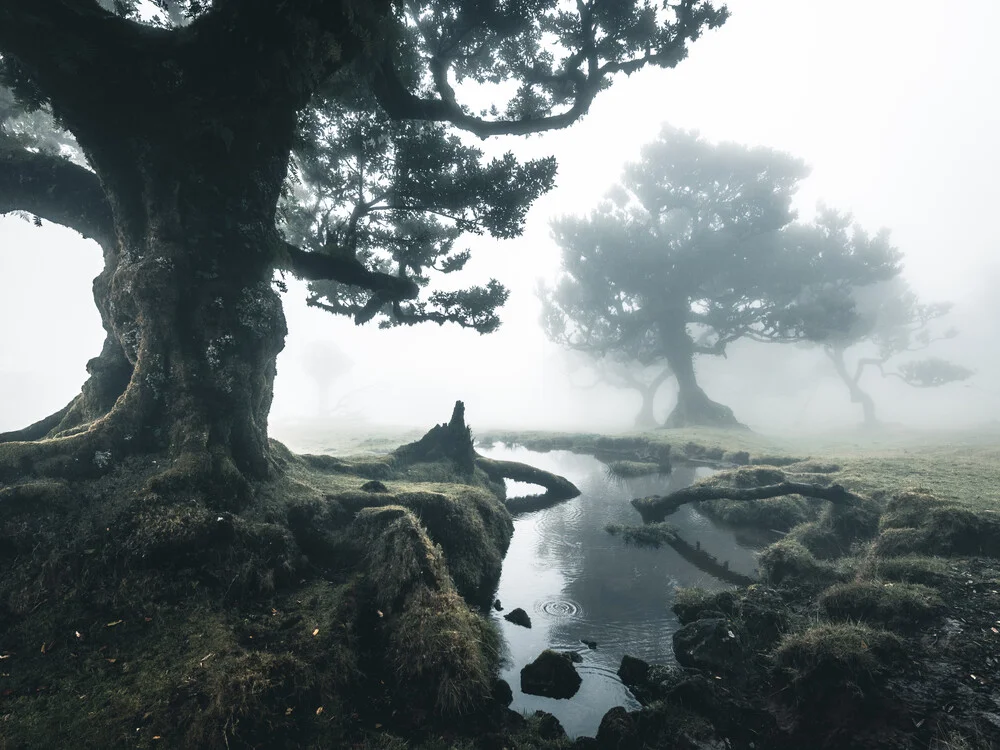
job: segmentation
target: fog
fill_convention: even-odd
[[[1000,53],[985,30],[1000,25],[1000,6],[992,0],[969,0],[951,5],[897,0],[730,0],[731,20],[692,45],[690,57],[673,70],[637,73],[598,97],[588,117],[570,129],[529,138],[497,138],[482,145],[491,153],[512,150],[521,158],[555,154],[560,164],[556,189],[535,203],[522,237],[504,242],[472,237],[473,259],[447,286],[499,280],[511,290],[500,331],[487,335],[432,323],[383,331],[306,307],[304,285],[289,278],[284,298],[289,334],[278,367],[271,424],[277,438],[317,418],[340,425],[426,425],[446,419],[455,400],[463,398],[473,428],[629,430],[640,402],[637,394],[606,387],[576,387],[587,380],[540,330],[536,284],[559,273],[559,252],[547,225],[554,216],[589,211],[664,123],[700,131],[707,139],[771,146],[803,158],[813,169],[796,198],[801,219],[811,217],[819,200],[852,214],[870,231],[886,226],[905,255],[904,277],[925,301],[951,300],[956,306],[944,323],[961,333],[927,351],[976,371],[968,381],[922,390],[870,373],[863,380],[885,422],[937,428],[975,426],[1000,418],[1000,352],[992,328],[1000,316],[999,224],[993,219],[994,175],[1000,173],[1000,109],[993,94],[1000,89]],[[86,376],[85,361],[99,352],[103,336],[89,283],[102,267],[99,248],[69,230],[8,217],[0,219],[0,314],[0,430],[17,429],[54,411],[73,398]],[[708,395],[732,407],[741,421],[762,432],[844,429],[859,424],[861,416],[819,348],[740,342],[725,359],[701,357],[696,366]],[[345,359],[326,390],[309,374],[310,353],[332,342]],[[672,382],[660,391],[656,416],[663,418],[674,400]]]

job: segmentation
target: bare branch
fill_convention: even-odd
[[[370,270],[353,257],[328,255],[322,253],[306,252],[289,243],[283,242],[283,261],[278,267],[289,271],[299,278],[312,281],[331,280],[364,288],[381,294],[383,302],[415,298],[420,291],[416,283],[409,279]]]

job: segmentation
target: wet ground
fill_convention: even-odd
[[[509,661],[502,674],[514,691],[513,709],[530,713],[540,709],[556,715],[570,736],[594,735],[605,712],[615,705],[638,709],[639,705],[615,674],[624,653],[657,663],[672,662],[671,637],[679,625],[670,608],[678,587],[695,586],[715,590],[731,587],[697,568],[668,546],[655,549],[635,547],[604,531],[607,524],[641,525],[641,518],[629,504],[631,498],[680,490],[713,470],[703,467],[675,467],[672,474],[620,479],[610,475],[605,464],[592,457],[559,450],[545,453],[498,447],[479,450],[490,458],[520,461],[564,476],[576,484],[583,494],[572,500],[518,517],[497,594],[505,610],[494,613],[509,648]],[[733,570],[750,575],[755,574],[755,550],[764,540],[714,524],[689,505],[667,519],[691,545],[697,544]],[[584,661],[576,666],[584,681],[575,698],[563,700],[527,695],[520,692],[520,669],[546,648],[579,652]],[[528,612],[533,628],[527,629],[503,620],[503,615],[518,606]],[[534,494],[538,487],[509,482],[507,495]],[[597,641],[596,651],[581,641]]]

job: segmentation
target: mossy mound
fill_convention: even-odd
[[[847,583],[836,584],[823,592],[817,601],[830,619],[864,621],[895,629],[910,629],[919,627],[938,616],[945,606],[937,591],[921,584],[871,581],[856,581]]]
[[[924,490],[908,490],[897,495],[890,500],[880,522],[882,532],[876,542],[875,552],[881,556],[925,555],[951,557],[960,556],[975,556],[1000,557],[1000,513],[990,510],[977,510],[941,500]]]
[[[932,586],[943,584],[951,580],[955,576],[943,558],[912,555],[882,558],[870,556],[861,572],[865,577],[897,582],[921,584]]]
[[[702,750],[706,748],[725,747],[725,743],[716,734],[714,727],[703,717],[678,705],[667,702],[657,702],[636,713],[628,713],[624,707],[613,708],[603,717],[596,737],[596,747],[601,749],[648,748],[652,750]]]
[[[773,585],[816,587],[823,587],[839,579],[841,575],[834,567],[818,560],[806,547],[792,539],[784,539],[767,547],[758,557],[758,564],[764,581]]]
[[[621,460],[619,461],[613,461],[607,465],[607,471],[610,476],[614,478],[629,478],[669,473],[669,465],[665,467],[658,463]]]
[[[883,682],[894,662],[905,655],[904,643],[892,633],[858,624],[823,624],[784,636],[773,654],[773,662],[788,674],[796,697],[801,701],[818,704],[827,701],[834,695],[858,694],[875,687]]]
[[[710,592],[695,588],[682,588],[677,590],[672,608],[682,625],[687,625],[700,619],[724,616],[733,623],[748,651],[760,652],[771,648],[790,627],[793,613],[777,590],[758,584],[753,584],[743,589],[735,591]]]
[[[506,552],[513,529],[512,516],[496,496],[481,488],[461,485],[452,485],[448,494],[408,490],[414,485],[406,483],[406,491],[397,491],[393,483],[388,483],[386,492],[374,493],[351,491],[328,496],[327,500],[350,513],[365,507],[402,506],[412,511],[433,541],[441,547],[448,562],[448,569],[461,595],[477,603],[483,603],[491,596],[493,584],[499,579],[503,557]]]

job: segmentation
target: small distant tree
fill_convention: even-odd
[[[677,403],[664,426],[740,426],[731,409],[710,399],[696,380],[694,357],[699,354],[724,355],[729,344],[742,338],[770,341],[795,341],[807,338],[799,304],[802,290],[822,283],[834,286],[868,283],[892,275],[899,258],[882,233],[854,247],[829,241],[822,226],[793,224],[792,196],[807,170],[802,161],[772,149],[708,143],[696,134],[665,126],[657,140],[642,149],[640,161],[627,166],[620,182],[588,217],[566,216],[552,223],[553,235],[562,251],[563,273],[554,288],[542,287],[543,325],[551,339],[598,358],[612,354],[649,364],[660,361],[668,365],[678,381]],[[850,323],[850,303],[842,298],[841,326]]]
[[[634,420],[634,426],[638,429],[649,429],[658,426],[654,410],[656,397],[662,385],[670,379],[673,374],[669,367],[661,362],[650,365],[644,365],[631,358],[610,356],[595,359],[584,355],[585,360],[571,363],[572,370],[587,370],[593,378],[590,383],[573,382],[579,387],[589,388],[602,384],[623,390],[629,390],[638,393],[641,399],[640,406]]]
[[[331,412],[329,394],[334,382],[347,373],[351,368],[353,363],[344,351],[329,339],[311,342],[302,357],[302,363],[306,374],[315,383],[317,390],[317,411],[319,416],[328,416]]]
[[[900,277],[896,276],[883,283],[846,290],[853,306],[853,320],[849,326],[825,326],[821,324],[811,328],[810,333],[819,342],[837,374],[847,387],[852,402],[861,406],[865,426],[875,426],[877,422],[874,398],[862,388],[862,377],[871,370],[886,378],[895,379],[915,388],[932,388],[967,379],[974,373],[967,368],[938,357],[899,361],[905,354],[924,351],[937,341],[951,339],[959,334],[955,328],[939,329],[937,323],[951,311],[951,302],[921,303],[916,295]],[[823,305],[819,304],[815,320],[820,321],[824,319]]]

